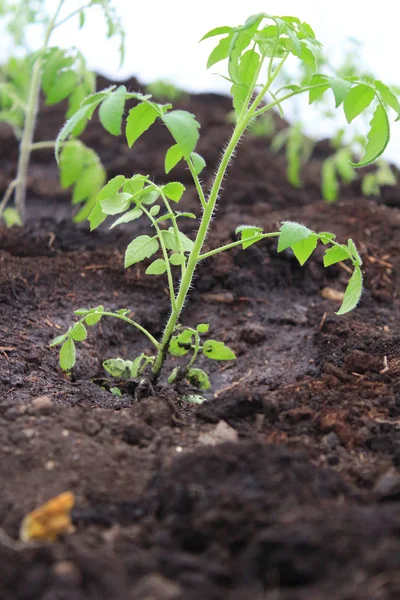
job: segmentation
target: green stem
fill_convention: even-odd
[[[143,327],[140,324],[125,316],[110,312],[103,312],[101,316],[105,316],[117,318],[126,322],[133,326],[143,333],[156,348],[158,351],[159,347],[159,342]],[[85,322],[86,316],[80,320],[81,324]]]
[[[18,181],[16,179],[12,181],[11,181],[2,200],[0,204],[0,218],[2,214],[7,205],[8,202],[11,196],[13,191],[17,185]]]
[[[31,75],[23,133],[20,145],[16,180],[18,181],[15,193],[15,206],[21,217],[23,223],[25,220],[25,205],[27,182],[27,173],[29,165],[32,143],[39,105],[42,67],[42,54],[46,50],[50,37],[63,4],[65,0],[59,0],[59,4],[53,17],[50,21],[45,34],[44,44],[38,58],[34,64]]]
[[[37,150],[48,149],[54,149],[55,145],[55,141],[43,141],[41,142],[36,142],[31,144],[31,151]]]
[[[64,18],[54,25],[53,30],[58,27],[62,25],[76,15],[80,13],[88,8],[93,4],[89,3],[80,8],[75,10]]]
[[[171,268],[167,251],[163,237],[162,232],[158,225],[156,221],[147,209],[143,205],[139,206],[149,219],[156,230],[159,241],[163,255],[166,266],[167,275],[172,308],[173,313],[175,312],[176,308],[175,294],[172,275]]]
[[[178,246],[179,252],[183,257],[184,255],[182,245],[179,233],[179,230],[174,212],[171,207],[166,197],[161,188],[158,188],[158,192],[159,191],[164,204],[167,210],[171,215],[171,223],[172,221],[174,231]],[[185,261],[181,266],[181,272],[183,277],[186,266],[185,268]]]
[[[210,257],[222,252],[244,244],[251,243],[251,242],[273,237],[279,237],[280,232],[270,232],[272,233],[261,234],[255,235],[251,237],[244,240],[239,240],[225,245],[213,250],[200,255],[198,260],[203,260]]]
[[[193,162],[190,158],[186,160],[193,179],[199,198],[203,209],[205,209],[206,203],[206,201],[204,193],[199,179],[197,173],[196,175],[195,169],[193,163]]]
[[[197,357],[200,347],[200,338],[199,334],[196,330],[192,329],[189,329],[194,332],[195,338],[195,342],[194,347],[193,354],[189,362],[186,367],[186,371],[187,373],[194,363]]]

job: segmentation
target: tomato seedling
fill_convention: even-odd
[[[120,52],[123,59],[124,35],[117,15],[110,0],[90,0],[85,3],[81,0],[78,7],[64,15],[63,9],[71,0],[54,1],[55,11],[50,17],[44,13],[43,0],[5,0],[0,9],[0,17],[6,18],[5,25],[15,44],[24,46],[27,26],[40,22],[45,27],[41,48],[34,52],[28,52],[24,58],[11,58],[2,70],[0,76],[0,120],[11,126],[20,142],[16,177],[9,185],[0,204],[0,215],[8,226],[25,222],[25,206],[28,168],[32,151],[47,148],[54,148],[54,141],[33,142],[40,101],[40,92],[44,94],[46,105],[54,105],[68,98],[67,117],[73,115],[86,97],[94,91],[95,81],[94,74],[87,70],[83,55],[74,48],[64,49],[50,46],[51,37],[58,28],[74,17],[79,19],[79,28],[84,27],[87,10],[95,6],[101,7],[108,26],[108,37],[119,35],[121,40]],[[61,172],[61,183],[64,188],[75,184],[72,201],[75,205],[84,202],[88,205],[77,216],[76,221],[87,217],[106,178],[105,172],[96,153],[79,142],[67,142],[63,161],[78,160],[81,167],[79,181],[65,178]],[[81,134],[86,124],[82,123],[77,123],[72,134],[76,136]],[[5,208],[14,193],[16,208]]]
[[[202,390],[211,386],[207,374],[193,365],[199,353],[212,360],[231,360],[235,358],[233,351],[220,341],[201,337],[208,332],[208,325],[203,323],[189,327],[180,325],[181,315],[198,263],[237,246],[245,249],[268,238],[278,237],[278,253],[290,248],[302,266],[321,242],[325,247],[324,266],[348,260],[353,269],[338,315],[351,311],[357,304],[362,292],[361,259],[351,238],[346,244],[337,243],[333,233],[312,231],[304,225],[285,221],[278,232],[264,232],[261,227],[245,225],[236,229],[237,240],[211,250],[203,249],[221,190],[221,186],[241,136],[253,121],[298,94],[308,93],[311,103],[328,90],[332,90],[338,107],[343,104],[348,121],[352,120],[374,102],[376,106],[367,139],[364,156],[356,166],[368,165],[383,153],[389,138],[388,106],[400,113],[397,97],[384,84],[365,83],[352,76],[340,79],[315,73],[314,53],[320,46],[311,27],[294,17],[276,17],[261,13],[250,17],[240,27],[221,26],[207,33],[203,39],[221,37],[208,58],[208,68],[226,59],[236,120],[232,134],[223,151],[210,191],[206,194],[199,177],[206,163],[196,151],[200,125],[191,113],[154,102],[151,96],[128,92],[123,85],[93,95],[86,99],[76,114],[68,120],[57,138],[56,154],[78,122],[90,118],[98,106],[101,123],[113,135],[120,134],[126,101],[135,100],[136,104],[127,115],[125,133],[130,148],[158,119],[166,126],[174,140],[165,157],[165,171],[168,175],[180,161],[186,162],[198,194],[200,215],[175,210],[174,206],[181,201],[186,188],[178,181],[158,185],[147,175],[135,174],[129,178],[119,175],[110,180],[100,192],[89,216],[91,229],[95,229],[109,217],[115,218],[111,228],[145,217],[149,223],[149,233],[138,236],[129,243],[125,255],[125,268],[150,258],[154,259],[145,270],[148,275],[165,277],[169,288],[171,311],[160,340],[130,317],[128,308],[113,313],[100,306],[90,309],[79,309],[74,313],[80,318],[66,332],[53,340],[52,345],[61,345],[60,362],[62,368],[68,372],[74,366],[76,358],[75,343],[86,339],[87,329],[106,317],[121,319],[144,334],[153,348],[153,354],[140,356],[131,361],[116,359],[105,362],[104,367],[113,375],[137,377],[150,367],[154,382],[158,379],[167,355],[188,357],[186,364],[173,370],[168,377],[169,383],[183,377]],[[308,82],[276,88],[276,78],[290,55],[306,62],[312,72]],[[191,240],[178,228],[181,219],[198,219],[197,234]]]

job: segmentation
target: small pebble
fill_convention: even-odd
[[[43,395],[35,398],[32,401],[32,408],[36,411],[42,413],[46,413],[50,412],[51,408],[53,407],[53,403],[52,399],[48,396],[47,395]]]

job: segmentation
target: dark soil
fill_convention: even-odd
[[[295,191],[286,181],[284,157],[270,153],[265,139],[246,137],[230,170],[208,244],[232,241],[237,224],[248,223],[271,229],[284,219],[298,220],[315,229],[334,231],[342,241],[351,236],[358,244],[364,261],[365,291],[358,310],[341,318],[334,315],[339,303],[322,297],[324,287],[343,291],[349,274],[339,265],[324,271],[320,253],[301,269],[289,251],[276,255],[276,241],[216,256],[201,266],[184,315],[184,324],[210,323],[211,337],[226,341],[238,355],[237,362],[208,364],[214,389],[201,407],[181,402],[183,389],[168,389],[163,382],[153,392],[130,385],[119,399],[110,394],[101,362],[110,357],[132,358],[149,347],[144,339],[121,323],[104,319],[79,346],[77,366],[69,379],[58,368],[57,352],[48,342],[72,322],[74,308],[103,304],[111,309],[130,307],[136,319],[158,337],[169,311],[168,298],[159,278],[144,277],[145,265],[123,270],[123,253],[128,242],[146,227],[138,221],[122,230],[88,232],[87,227],[72,224],[68,193],[59,188],[51,151],[35,155],[30,171],[27,227],[0,232],[0,469],[2,485],[0,500],[0,599],[81,600],[187,600],[191,599],[274,600],[379,600],[400,598],[400,336],[398,291],[400,204],[400,188],[385,190],[380,200],[365,200],[356,186],[344,189],[340,203],[328,206],[320,199],[318,176],[322,144],[304,174],[304,188]],[[105,134],[95,119],[84,135],[85,142],[98,150],[110,176],[145,172],[164,182],[163,153],[170,143],[167,132],[155,126],[129,151],[122,141]],[[75,493],[74,532],[51,544],[15,544],[23,516],[50,498],[69,489]],[[210,94],[183,99],[179,106],[196,114],[203,128],[199,151],[208,160],[205,181],[208,185],[231,127],[226,120],[230,100]],[[14,173],[17,147],[6,128],[0,130],[0,190],[4,190]],[[36,139],[52,139],[64,120],[59,109],[45,109]],[[178,168],[172,175],[186,184],[185,208],[198,210],[187,171]]]

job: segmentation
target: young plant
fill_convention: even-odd
[[[150,96],[127,92],[124,86],[98,93],[86,99],[79,110],[65,125],[57,138],[56,153],[78,122],[91,117],[96,107],[100,107],[100,119],[107,130],[116,133],[120,132],[126,100],[135,100],[137,104],[128,112],[125,133],[130,148],[158,119],[167,127],[174,141],[165,156],[165,171],[168,175],[181,160],[185,162],[192,176],[198,195],[200,215],[179,211],[173,207],[182,200],[185,188],[180,182],[154,183],[148,175],[135,174],[130,178],[119,175],[110,180],[100,192],[89,216],[91,229],[95,229],[110,216],[114,219],[111,228],[144,217],[149,221],[149,232],[133,239],[125,250],[125,268],[151,258],[146,274],[166,278],[171,302],[171,311],[160,340],[131,318],[128,308],[112,312],[100,306],[90,309],[79,309],[74,312],[80,318],[66,332],[53,340],[52,346],[61,345],[60,364],[65,371],[71,370],[76,360],[75,343],[86,339],[88,329],[106,316],[123,320],[145,335],[154,352],[131,361],[105,363],[106,368],[115,374],[117,367],[129,376],[141,375],[147,367],[151,367],[152,379],[157,381],[167,356],[187,356],[188,362],[169,375],[169,381],[184,378],[204,389],[210,385],[206,374],[192,365],[199,354],[213,360],[232,360],[236,355],[221,341],[201,338],[208,330],[208,325],[203,323],[193,327],[181,326],[182,311],[198,265],[202,261],[237,246],[245,249],[268,238],[278,237],[278,253],[290,248],[302,266],[320,242],[325,246],[324,263],[325,267],[346,260],[353,266],[353,272],[345,292],[339,315],[352,310],[358,303],[362,290],[361,259],[351,238],[345,245],[337,242],[333,233],[315,232],[304,225],[292,222],[283,222],[279,231],[267,232],[255,225],[241,225],[236,230],[237,240],[210,250],[204,247],[226,173],[241,137],[252,122],[297,95],[307,93],[312,103],[329,89],[333,92],[337,107],[343,105],[348,120],[352,121],[374,101],[375,107],[363,157],[356,166],[363,166],[372,162],[383,153],[389,138],[388,107],[400,113],[397,97],[384,84],[366,83],[354,77],[339,79],[318,73],[311,74],[308,82],[277,87],[276,80],[286,60],[291,55],[313,67],[314,53],[320,46],[311,27],[294,17],[276,17],[261,13],[250,17],[239,27],[222,26],[208,32],[203,39],[221,37],[209,56],[208,68],[227,59],[236,121],[231,137],[225,146],[209,192],[204,191],[199,177],[206,163],[196,151],[200,127],[193,114],[180,110],[173,110],[170,104],[155,103]],[[199,219],[197,232],[191,240],[178,227],[182,219]]]
[[[32,150],[55,147],[53,141],[33,142],[40,100],[40,93],[43,92],[46,105],[56,104],[68,98],[67,118],[76,112],[85,98],[94,91],[95,76],[87,70],[83,56],[75,49],[71,48],[66,50],[50,46],[51,37],[58,27],[75,17],[79,19],[79,28],[83,27],[88,9],[95,6],[101,7],[108,25],[108,37],[119,35],[121,39],[120,51],[122,61],[124,35],[117,16],[109,0],[90,0],[85,3],[81,0],[78,7],[65,14],[63,12],[64,5],[71,4],[70,0],[56,0],[54,13],[50,17],[44,15],[43,0],[7,0],[1,5],[0,16],[8,17],[5,24],[16,45],[25,45],[26,26],[38,22],[45,24],[45,29],[41,49],[29,53],[22,59],[11,58],[0,75],[0,120],[9,124],[13,129],[20,143],[16,177],[10,184],[0,204],[0,215],[8,225],[24,223],[25,217],[25,205],[28,169]],[[64,187],[77,183],[73,198],[73,203],[88,201],[94,203],[95,198],[105,181],[105,173],[96,154],[82,145],[75,144],[74,151],[76,157],[80,151],[81,175],[87,183],[80,183],[62,175],[61,182]],[[83,132],[86,122],[77,123],[72,134],[78,135]],[[14,193],[15,197],[15,209],[5,208]],[[90,211],[86,210],[77,218],[86,218]],[[69,162],[71,153],[67,153],[62,162]]]
[[[174,102],[179,100],[185,97],[185,92],[169,81],[164,79],[160,79],[146,85],[146,93],[150,94],[156,99],[163,102]]]

